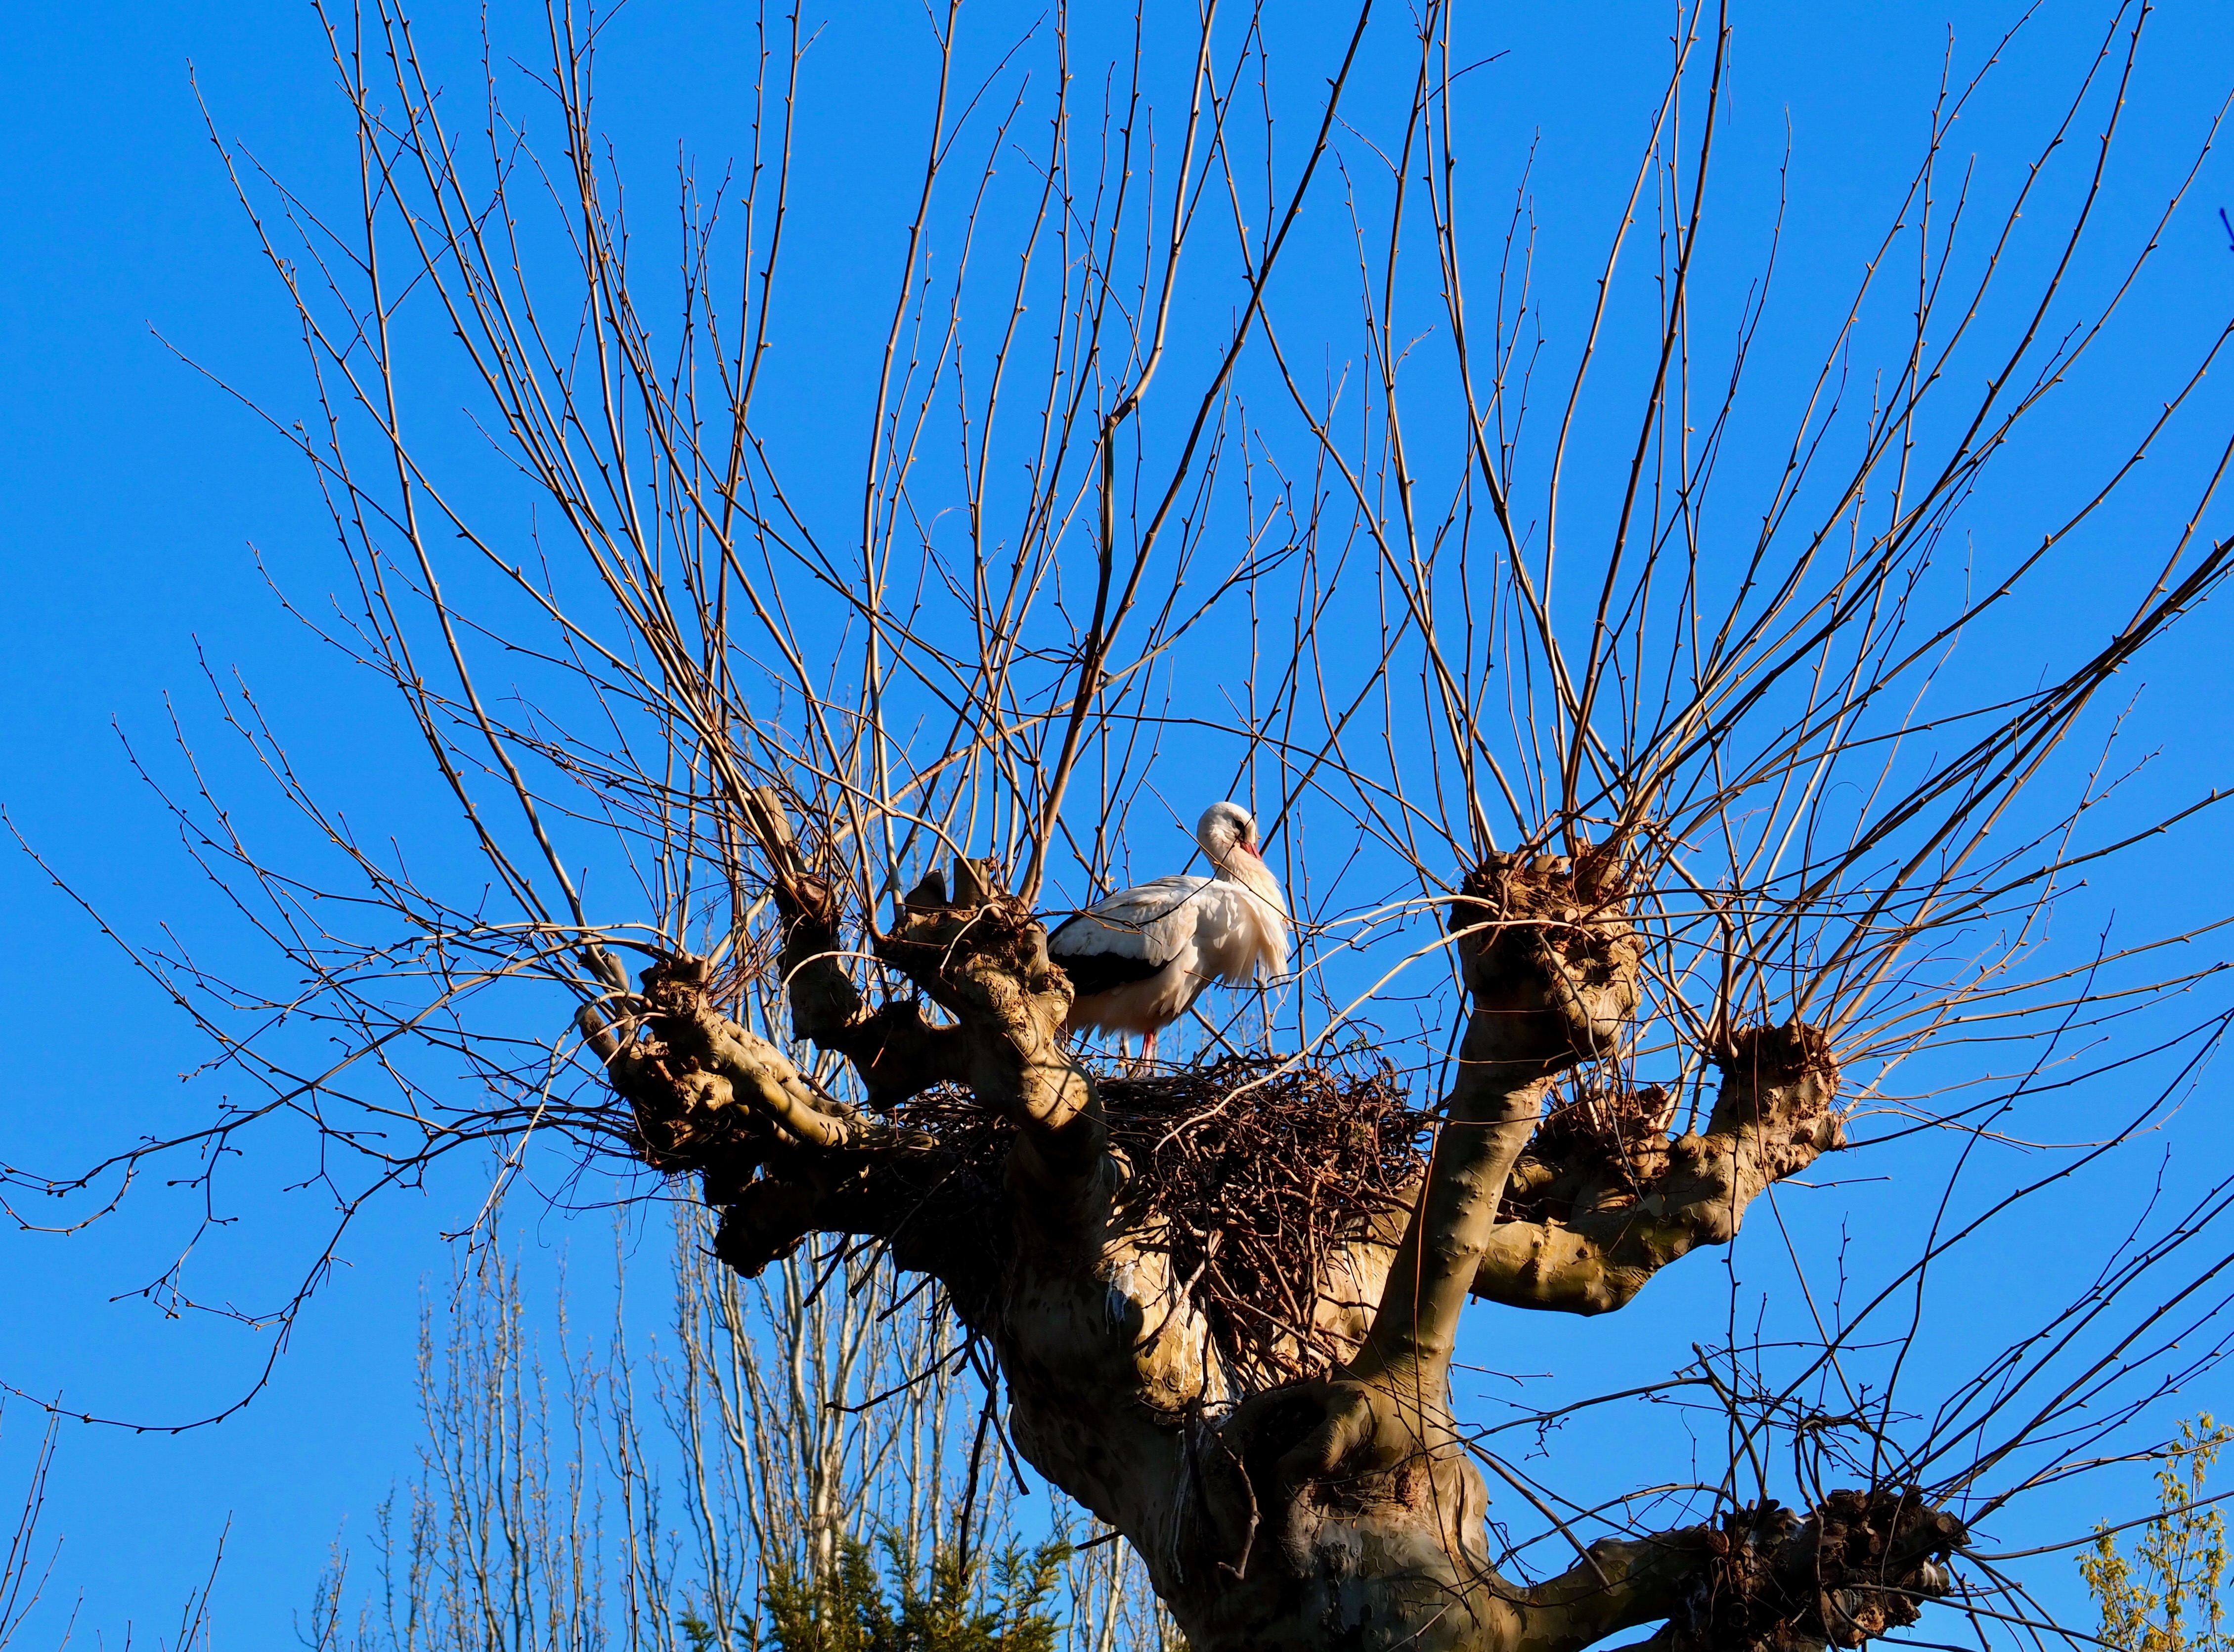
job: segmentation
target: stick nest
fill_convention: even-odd
[[[1128,1227],[1155,1232],[1238,1385],[1247,1389],[1322,1374],[1349,1351],[1315,1322],[1317,1298],[1334,1248],[1378,1216],[1407,1205],[1426,1169],[1421,1141],[1428,1120],[1410,1107],[1395,1069],[1385,1063],[1363,1072],[1285,1063],[1276,1056],[1228,1056],[1207,1067],[1141,1077],[1101,1077],[1098,1083],[1112,1145],[1127,1157],[1133,1174],[1119,1201]],[[961,1090],[944,1087],[915,1096],[895,1111],[892,1122],[933,1133],[992,1194],[1000,1190],[1012,1128]]]

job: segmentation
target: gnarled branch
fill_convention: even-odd
[[[1653,1097],[1581,1100],[1571,1112],[1604,1111],[1593,1128],[1587,1116],[1564,1132],[1548,1126],[1515,1167],[1506,1204],[1512,1217],[1493,1230],[1473,1283],[1473,1294],[1510,1305],[1595,1314],[1622,1308],[1659,1270],[1695,1248],[1729,1243],[1751,1202],[1775,1182],[1807,1168],[1819,1154],[1844,1146],[1844,1130],[1832,1111],[1839,1075],[1824,1035],[1806,1024],[1741,1029],[1721,1058],[1723,1085],[1704,1132],[1667,1139],[1664,1112]]]
[[[1616,1631],[1667,1620],[1654,1642],[1676,1652],[1792,1652],[1834,1645],[1849,1649],[1917,1620],[1923,1603],[1946,1594],[1951,1581],[1943,1561],[1969,1540],[1962,1521],[1911,1490],[1887,1487],[1875,1492],[1836,1491],[1806,1517],[1773,1503],[1731,1511],[1719,1524],[1592,1544],[1576,1567],[1525,1592],[1523,1645],[1536,1652],[1572,1652]]]

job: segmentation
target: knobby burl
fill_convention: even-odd
[[[1070,1056],[1061,1031],[1072,992],[1036,918],[983,862],[925,878],[870,944],[912,992],[872,1005],[843,965],[839,900],[791,852],[774,856],[792,1035],[846,1058],[865,1095],[858,1108],[817,1085],[777,1046],[716,1009],[702,963],[675,958],[582,1020],[654,1168],[696,1173],[721,1218],[718,1254],[748,1275],[820,1232],[879,1239],[900,1269],[931,1274],[1000,1361],[1016,1446],[1039,1471],[1130,1540],[1194,1647],[1571,1652],[1623,1628],[1662,1624],[1651,1639],[1672,1649],[1852,1646],[1904,1624],[1950,1584],[1943,1560],[1966,1539],[1959,1521],[1900,1487],[1833,1493],[1819,1510],[1734,1509],[1718,1524],[1591,1544],[1564,1574],[1529,1585],[1499,1576],[1487,1551],[1487,1489],[1452,1410],[1448,1374],[1466,1299],[1595,1315],[1623,1307],[1656,1272],[1697,1246],[1728,1243],[1755,1196],[1844,1141],[1834,1111],[1839,1076],[1826,1039],[1806,1025],[1736,1028],[1715,1053],[1722,1086],[1703,1130],[1675,1136],[1658,1093],[1585,1095],[1543,1120],[1553,1082],[1611,1046],[1636,1009],[1643,941],[1629,920],[1619,855],[1602,849],[1568,859],[1493,857],[1466,878],[1447,919],[1471,1006],[1430,1152],[1350,1151],[1324,1079],[1283,1132],[1280,1081],[1269,1078],[1215,1110],[1230,1164],[1286,1154],[1273,1192],[1227,1216],[1215,1176],[1192,1175],[1185,1201],[1159,1156],[1188,1132],[1146,1128],[1114,1139],[1101,1086]],[[1212,1269],[1225,1226],[1249,1221],[1255,1269],[1284,1270],[1284,1289],[1221,1314]],[[1153,1112],[1153,1087],[1132,1082],[1122,1107]]]

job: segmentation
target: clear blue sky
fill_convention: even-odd
[[[189,64],[218,122],[290,180],[317,192],[346,186],[349,132],[307,5],[157,3],[19,7],[0,56],[0,358],[5,605],[0,605],[0,799],[27,835],[94,892],[127,934],[210,914],[160,810],[134,780],[113,723],[141,742],[166,739],[166,695],[196,703],[201,668],[241,669],[335,785],[375,792],[408,760],[379,702],[276,609],[247,548],[253,543],[313,586],[325,528],[307,476],[237,405],[171,355],[155,334],[248,384],[286,392],[296,362],[289,320],[235,206],[197,109]],[[394,1198],[354,1234],[343,1270],[299,1328],[269,1393],[223,1427],[175,1437],[75,1427],[65,1433],[48,1529],[69,1539],[55,1587],[86,1596],[85,1629],[165,1628],[231,1520],[219,1603],[221,1645],[282,1647],[336,1529],[357,1527],[411,1459],[411,1364],[421,1279],[442,1270],[463,1188]],[[1800,287],[1844,269],[1845,215],[1866,213],[1916,140],[1950,16],[1963,42],[1987,37],[2014,7],[1826,3],[1741,5],[1733,110],[1748,132],[1793,132],[1793,276]],[[0,1158],[50,1163],[184,1118],[212,1096],[179,1080],[205,1053],[86,920],[20,859],[2,859],[0,892],[14,943],[1,967],[16,1028]],[[169,1320],[130,1293],[163,1265],[180,1212],[157,1197],[75,1238],[0,1233],[0,1380],[102,1413],[165,1422],[225,1403],[262,1361],[257,1338],[220,1323]],[[1600,238],[1602,199],[1630,163],[1667,28],[1667,7],[1609,1],[1471,24],[1502,60],[1481,70],[1484,168],[1510,177],[1530,132],[1542,133],[1538,213],[1573,238],[1549,253],[1548,279],[1573,276]],[[816,50],[835,117],[822,129],[830,238],[805,255],[834,308],[851,290],[873,291],[905,220],[893,137],[921,102],[918,13],[882,4],[845,9]],[[735,75],[701,0],[633,0],[608,41],[609,111],[656,193],[676,139],[713,168],[736,132]],[[2166,240],[2166,276],[2128,323],[2120,359],[2159,373],[2234,303],[2234,258],[2215,214],[2234,187],[2216,159]],[[2161,160],[2193,136],[2234,75],[2234,16],[2201,4],[2166,9],[2138,93],[2134,154]],[[2185,777],[2204,784],[2230,774],[2220,630],[2171,656],[2157,677]],[[533,1214],[528,1235],[544,1256],[608,1247],[604,1221]],[[302,1237],[301,1209],[251,1200],[239,1211],[250,1252]],[[2225,911],[2224,838],[2197,835],[2185,894]],[[464,80],[476,72],[454,4],[421,21]],[[2043,62],[2082,34],[2094,9],[2052,3],[2042,22]],[[2041,624],[2084,633],[2101,624],[2078,584]],[[2053,444],[2015,462],[2003,486],[2050,486],[2058,463]],[[2059,1283],[2062,1256],[2042,1242],[2009,1294]],[[1565,1324],[1532,1360],[1609,1361]],[[9,1408],[0,1469],[16,1459],[37,1419],[23,1403]],[[1643,1320],[1678,1332],[1687,1300],[1670,1284]],[[2223,1150],[2224,1125],[2190,1118],[2178,1140]],[[2083,441],[2085,405],[2048,428]],[[814,408],[800,408],[797,437],[813,439]],[[2025,113],[2022,75],[2006,107]]]

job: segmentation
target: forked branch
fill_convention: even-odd
[[[1820,1154],[1845,1146],[1844,1128],[1833,1110],[1839,1074],[1823,1034],[1798,1024],[1741,1029],[1720,1057],[1724,1083],[1703,1133],[1665,1134],[1674,1101],[1654,1088],[1633,1096],[1585,1097],[1554,1115],[1516,1166],[1505,1195],[1507,1217],[1492,1231],[1473,1284],[1473,1295],[1512,1306],[1598,1314],[1624,1307],[1657,1271],[1696,1248],[1730,1243],[1751,1203],[1777,1181],[1805,1171]]]

